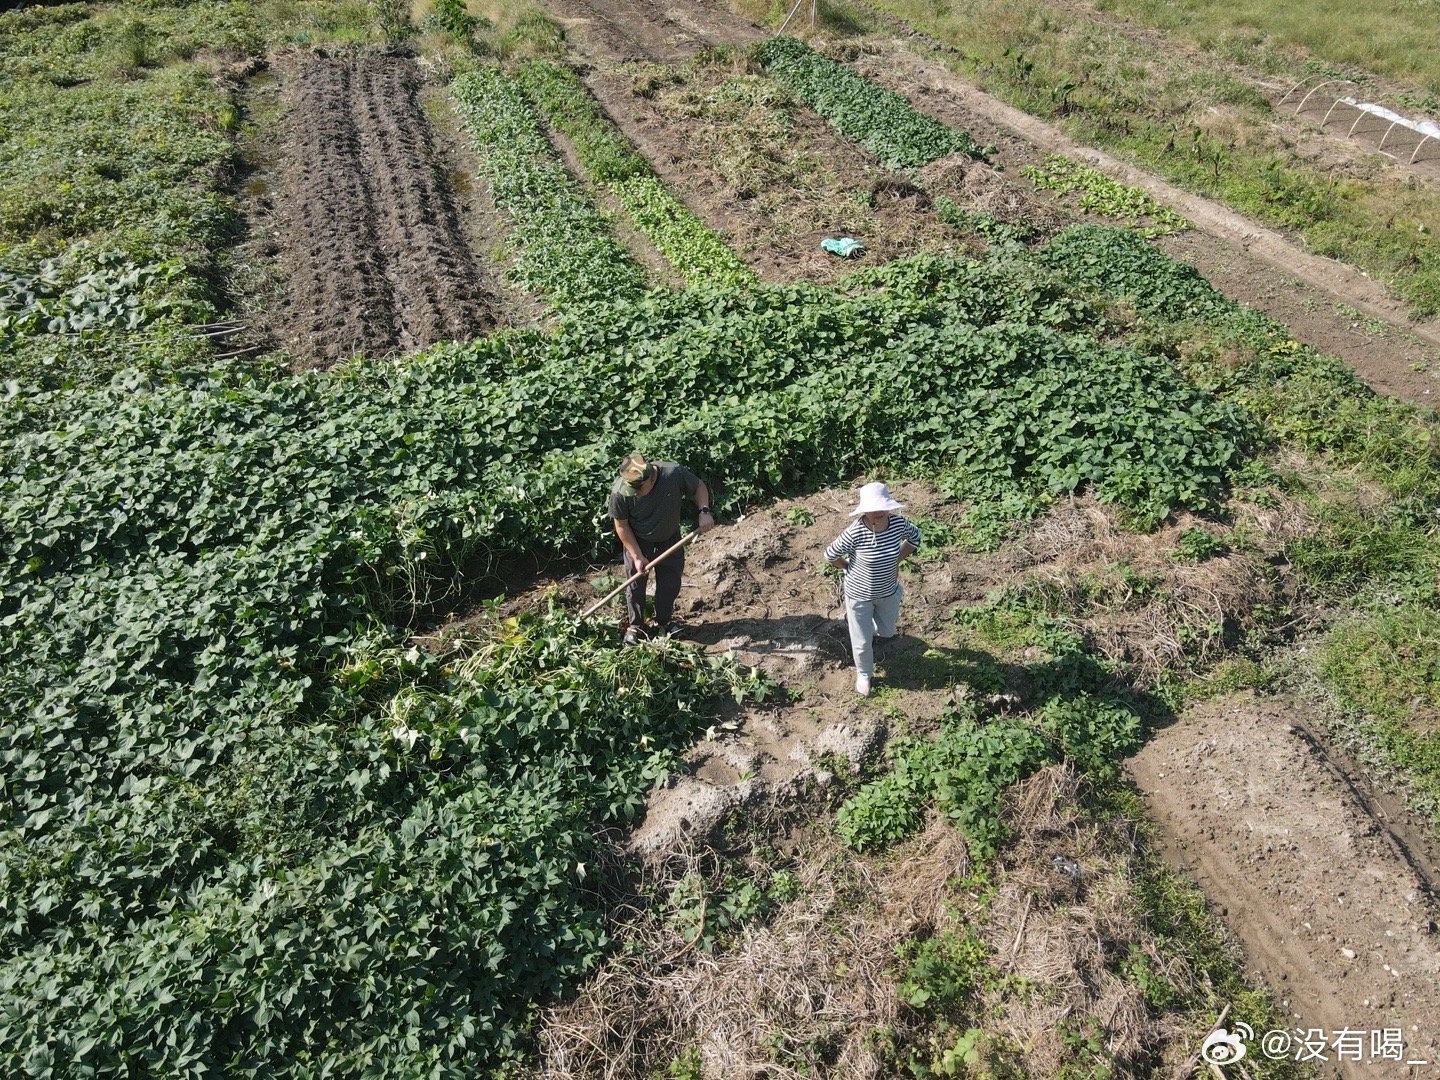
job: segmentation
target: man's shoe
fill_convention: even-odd
[[[855,688],[856,692],[859,696],[866,697],[870,696],[871,688],[871,676],[861,673],[857,673],[855,683]]]
[[[681,636],[685,630],[684,624],[677,620],[664,625],[663,634],[666,638],[676,638]]]
[[[631,625],[626,629],[623,639],[624,646],[634,646],[645,640],[648,636],[643,628],[638,625]]]

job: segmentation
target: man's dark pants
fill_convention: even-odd
[[[664,627],[672,621],[674,604],[678,596],[682,581],[685,550],[681,549],[654,568],[656,583],[654,597],[655,619],[659,626]],[[644,621],[646,587],[650,574],[628,585],[625,593],[628,623],[633,626],[642,626]],[[636,536],[637,545],[647,562],[680,541],[679,533],[663,541],[651,541]],[[636,568],[627,550],[624,554],[624,572],[627,579],[634,574]]]

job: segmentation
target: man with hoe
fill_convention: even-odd
[[[704,534],[715,527],[707,485],[690,470],[672,461],[649,461],[637,452],[623,458],[609,498],[608,512],[624,551],[625,578],[641,575],[626,588],[627,628],[624,637],[625,645],[634,645],[648,636],[645,621],[646,588],[651,560],[679,542],[683,496],[688,496],[697,506],[697,532]],[[683,547],[655,565],[654,619],[661,633],[672,637],[682,629],[672,613],[682,580],[684,553]]]

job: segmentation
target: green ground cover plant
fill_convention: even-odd
[[[975,232],[991,244],[1014,243],[1025,243],[1034,237],[1036,230],[1028,222],[1007,222],[986,211],[977,211],[964,208],[947,196],[939,196],[934,203],[937,217],[944,223]]]
[[[127,2],[102,5],[34,5],[0,14],[0,60],[6,71],[0,102],[0,377],[43,381],[51,385],[101,383],[121,368],[138,368],[159,376],[203,368],[213,350],[194,328],[214,319],[227,302],[218,284],[238,222],[226,186],[235,161],[234,137],[245,121],[232,83],[217,77],[225,64],[288,41],[364,37],[369,16],[363,3],[323,2],[283,5],[235,2],[194,5]]]
[[[935,733],[891,740],[886,750],[892,769],[866,784],[838,810],[836,824],[842,839],[860,851],[886,846],[913,834],[923,821],[926,808],[932,805],[963,831],[971,857],[981,863],[995,855],[1004,836],[1002,816],[1004,790],[1048,764],[1067,762],[1103,781],[1114,781],[1121,760],[1141,744],[1141,711],[1158,709],[1125,686],[1118,674],[1088,654],[1080,635],[1043,616],[1030,613],[1015,627],[1024,643],[1047,654],[1025,666],[1012,682],[1025,688],[1029,698],[1027,711],[984,716],[971,699],[955,701],[941,715]],[[960,611],[962,625],[993,622],[993,605]],[[985,662],[994,669],[996,657]]]
[[[1036,260],[1108,307],[1116,326],[1137,340],[1160,345],[1197,383],[1241,404],[1262,419],[1271,440],[1282,440],[1340,466],[1359,468],[1397,501],[1396,513],[1423,515],[1425,505],[1440,497],[1440,449],[1435,412],[1374,393],[1341,361],[1295,341],[1278,321],[1225,298],[1192,266],[1172,258],[1128,229],[1097,226],[1074,226],[1062,231],[1036,252]],[[1126,329],[1113,304],[1130,305],[1137,315]]]
[[[1211,323],[1242,313],[1239,306],[1219,292],[1193,267],[1167,255],[1130,228],[1078,224],[1062,230],[1035,252],[1038,263],[1064,276],[1076,286],[1093,290],[1097,298],[1112,304],[1121,300],[1133,303],[1140,315],[1171,323],[1194,319]],[[1279,325],[1272,322],[1267,325],[1278,335],[1284,332]]]
[[[1197,383],[1244,407],[1261,425],[1263,445],[1298,447],[1325,469],[1375,486],[1380,503],[1362,506],[1313,492],[1303,477],[1276,477],[1302,495],[1316,514],[1317,528],[1287,544],[1284,556],[1311,600],[1339,610],[1340,622],[1324,639],[1318,673],[1352,715],[1347,722],[1381,765],[1408,778],[1425,806],[1434,806],[1437,774],[1428,705],[1404,706],[1429,701],[1431,673],[1424,664],[1403,662],[1402,627],[1424,639],[1440,585],[1440,542],[1434,508],[1440,500],[1440,419],[1435,412],[1374,393],[1343,363],[1298,343],[1275,321],[1223,298],[1197,273],[1126,230],[1081,226],[1063,231],[1036,254],[1040,261],[1082,287],[1134,308],[1139,336],[1154,341],[1158,324],[1172,323],[1187,351],[1172,354]],[[1379,696],[1365,671],[1386,671],[1389,697]]]
[[[642,232],[688,285],[741,285],[758,280],[720,237],[702,223],[654,174],[649,165],[607,117],[571,68],[549,61],[530,61],[519,68],[518,78],[552,129],[565,132],[591,181],[602,186],[614,196]]]
[[[776,35],[754,47],[753,57],[768,73],[843,134],[861,144],[889,168],[915,168],[957,151],[984,161],[990,152],[968,135],[915,110],[908,101],[818,53],[796,38]]]
[[[483,177],[490,186],[496,206],[512,215],[513,227],[510,243],[514,261],[506,276],[524,288],[544,298],[556,311],[583,302],[637,295],[649,287],[648,276],[614,236],[607,219],[570,174],[549,141],[522,87],[496,67],[484,67],[457,77],[450,90],[480,155]]]
[[[121,6],[92,18],[86,9],[76,6],[0,13],[0,53],[7,72],[0,99],[0,287],[0,373],[58,382],[106,380],[117,367],[135,365],[159,370],[195,360],[201,354],[183,328],[213,316],[215,299],[202,283],[232,223],[226,202],[216,189],[233,151],[225,126],[234,123],[234,103],[201,66],[184,58],[197,47],[193,27],[169,11],[142,18],[140,10]],[[245,34],[244,19],[233,30]]]
[[[8,647],[0,663],[0,810],[0,1071],[41,1075],[165,1073],[469,1075],[516,1052],[532,1012],[589,968],[608,942],[587,878],[597,824],[626,821],[718,694],[760,696],[753,681],[682,646],[626,652],[553,612],[505,621],[491,615],[435,656],[413,647],[407,629],[510,555],[594,555],[608,542],[600,500],[619,454],[633,445],[695,463],[730,505],[839,482],[863,467],[930,470],[975,503],[1024,511],[1056,492],[1088,488],[1150,522],[1177,508],[1215,506],[1250,451],[1251,408],[1285,419],[1296,407],[1263,397],[1261,376],[1186,381],[1162,355],[1099,340],[1117,327],[1103,302],[1072,295],[1064,280],[1082,262],[1097,292],[1120,245],[1097,233],[1048,250],[1049,262],[918,257],[854,276],[843,288],[710,288],[642,295],[644,276],[610,260],[607,247],[525,248],[526,274],[562,308],[552,333],[510,331],[395,363],[359,360],[327,373],[272,380],[231,364],[172,383],[131,370],[113,379],[17,368],[0,405],[0,615]],[[912,748],[916,790],[943,805],[982,846],[999,836],[987,798],[1052,754],[1104,773],[1134,718],[1085,656],[1056,636],[1054,662],[1033,672],[1036,709],[1014,730],[954,711],[946,740]],[[23,239],[6,251],[4,329],[18,341],[66,332],[156,333],[166,318],[194,321],[196,263],[147,217],[132,224],[157,246],[108,252],[106,235]],[[559,178],[536,165],[549,147],[517,89],[487,68],[457,83],[485,137],[520,151],[490,168],[497,195],[555,222],[594,218],[547,200]],[[167,34],[121,23],[108,56],[134,82],[161,85]],[[1177,270],[1152,317],[1209,315],[1211,298]],[[18,12],[15,26],[89,34],[73,7]],[[1266,329],[1255,339],[1297,379],[1315,365]],[[1392,482],[1423,492],[1423,477],[1400,463],[1411,429],[1395,415]],[[835,385],[834,372],[864,359],[876,390]],[[740,884],[726,893],[737,921],[760,901]],[[1348,432],[1381,415],[1355,405]],[[942,948],[913,969],[939,970]]]
[[[1440,825],[1440,735],[1436,721],[1440,714],[1440,670],[1436,659],[1440,642],[1440,614],[1433,595],[1429,603],[1413,601],[1347,618],[1327,635],[1321,646],[1318,671],[1343,705],[1366,719],[1359,728],[1366,752],[1401,767],[1433,822]]]
[[[43,1076],[219,1071],[232,1076],[349,1074],[461,1075],[515,1052],[530,1011],[591,965],[607,944],[603,917],[585,882],[596,823],[626,821],[693,732],[714,695],[745,684],[692,650],[619,650],[554,613],[490,623],[439,657],[405,645],[403,634],[342,624],[333,612],[300,622],[284,610],[222,620],[245,652],[246,678],[222,678],[229,700],[209,684],[204,660],[188,689],[172,672],[184,660],[161,641],[156,662],[138,664],[122,689],[84,661],[47,694],[44,741],[7,724],[7,809],[19,823],[0,840],[4,922],[0,937],[0,1059],[7,1073]],[[205,604],[235,611],[258,598],[255,577],[206,582]],[[128,615],[141,616],[144,602],[131,597]],[[111,638],[123,650],[124,623]]]
[[[969,0],[940,7],[918,0],[877,0],[876,6],[955,48],[935,56],[1010,104],[1055,123],[1077,140],[1108,150],[1193,192],[1217,199],[1272,226],[1299,234],[1313,252],[1349,262],[1391,285],[1422,317],[1440,311],[1440,199],[1425,185],[1387,177],[1381,170],[1354,169],[1342,174],[1305,156],[1294,138],[1275,133],[1275,109],[1258,88],[1258,78],[1237,73],[1236,64],[1255,65],[1253,42],[1235,55],[1217,42],[1207,43],[1225,62],[1207,63],[1193,55],[1161,56],[1141,34],[1127,34],[1115,24],[1087,18],[1082,11],[1042,2],[1014,4],[999,0]],[[1307,68],[1292,57],[1269,72],[1300,81]],[[1138,11],[1143,0],[1134,0],[1125,10]],[[1302,12],[1315,13],[1315,5],[1300,5]]]

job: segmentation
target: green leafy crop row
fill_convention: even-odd
[[[1077,201],[1080,208],[1109,217],[1121,223],[1132,226],[1139,235],[1150,237],[1167,235],[1191,228],[1192,224],[1180,215],[1157,203],[1141,189],[1121,184],[1095,169],[1074,163],[1062,156],[1048,154],[1042,166],[1024,166],[1020,171],[1040,188],[1054,190],[1063,195],[1078,193]]]
[[[543,60],[531,60],[520,64],[516,70],[516,78],[551,127],[562,132],[569,138],[582,165],[593,180],[599,183],[622,181],[651,174],[650,166],[625,137],[608,119],[573,70],[559,63]]]
[[[569,136],[581,165],[595,182],[608,187],[638,227],[689,285],[741,285],[755,281],[755,276],[725,243],[668,190],[604,113],[570,67],[538,59],[522,65],[517,76],[551,126]]]
[[[1078,225],[1063,231],[1035,253],[1036,262],[1062,276],[1080,293],[1109,303],[1126,302],[1150,325],[1178,324],[1206,327],[1211,340],[1185,364],[1193,379],[1254,413],[1269,437],[1288,440],[1308,451],[1325,455],[1340,464],[1361,466],[1390,493],[1420,511],[1440,497],[1440,423],[1433,412],[1372,392],[1345,363],[1298,343],[1279,322],[1222,296],[1194,267],[1169,256],[1128,229]],[[1242,363],[1208,363],[1208,358],[1223,354],[1248,358]]]
[[[701,285],[709,283],[736,286],[755,281],[757,277],[734,253],[722,239],[696,218],[692,211],[654,176],[638,176],[610,185],[613,193],[637,225],[689,285]]]
[[[846,67],[820,55],[798,39],[778,35],[756,45],[752,54],[767,72],[844,135],[856,140],[889,168],[915,168],[952,153],[960,152],[982,160],[988,157],[990,149],[980,146],[972,137],[917,111],[905,98],[884,89]]]
[[[556,309],[582,302],[638,295],[649,285],[645,271],[613,236],[608,222],[571,176],[549,142],[523,90],[511,78],[492,66],[461,75],[451,85],[451,93],[480,153],[483,173],[491,186],[495,203],[513,217],[512,245],[516,260],[508,275],[521,286],[544,297]]]
[[[1040,263],[1061,273],[1074,285],[1110,300],[1128,299],[1143,316],[1172,321],[1192,319],[1213,322],[1230,317],[1241,309],[1212,286],[1193,266],[1170,257],[1130,229],[1104,226],[1080,225],[1064,229],[1035,254]],[[1284,332],[1278,324],[1270,323],[1276,332]]]

